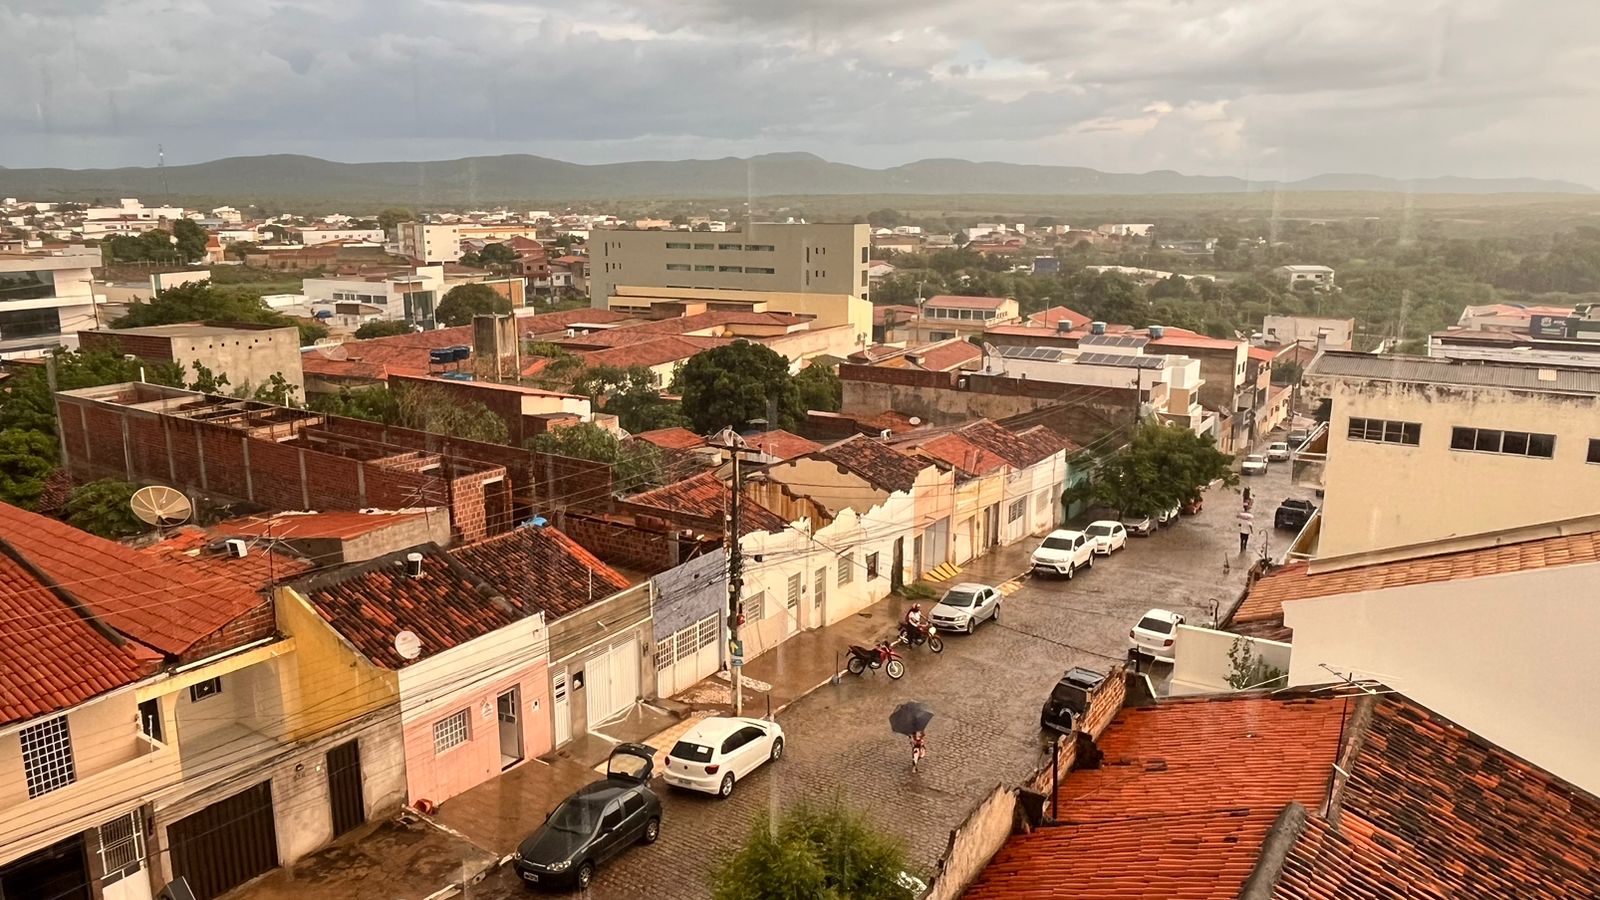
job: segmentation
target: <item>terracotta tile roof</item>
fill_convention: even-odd
[[[892,491],[911,491],[919,474],[931,464],[904,454],[874,439],[861,435],[855,435],[822,448],[812,455],[835,463],[878,487]]]
[[[1091,321],[1090,317],[1064,306],[1053,306],[1044,310],[1028,315],[1029,321],[1037,325],[1055,329],[1061,321],[1069,322],[1073,330],[1077,330],[1087,327]]]
[[[704,350],[731,342],[732,339],[670,335],[651,340],[586,353],[581,355],[586,365],[593,367],[606,365],[624,368],[636,365],[647,366],[656,366],[687,359]]]
[[[730,488],[713,472],[707,472],[697,476],[627,498],[629,504],[662,510],[664,516],[670,518],[672,513],[679,512],[698,518],[721,522],[726,514]],[[777,533],[788,527],[788,523],[775,513],[756,502],[747,499],[741,503],[741,533],[745,535],[761,532]]]
[[[1078,331],[1067,333],[1052,330],[1036,324],[1003,324],[991,326],[985,329],[985,334],[1029,337],[1053,346],[1076,346],[1085,333]]]
[[[705,312],[653,321],[629,328],[631,332],[642,333],[679,334],[727,325],[763,325],[793,326],[807,324],[808,319],[787,313],[769,312],[755,312],[735,310],[712,310]]]
[[[305,372],[316,375],[384,379],[389,374],[426,375],[429,370],[429,350],[473,344],[472,326],[468,325],[359,341],[350,341],[335,345],[310,349],[302,353],[302,367]],[[518,331],[523,337],[554,334],[575,323],[607,324],[628,319],[628,315],[608,310],[584,308],[516,318]]]
[[[1264,837],[1276,818],[1276,810],[1229,809],[1069,827],[1047,827],[1008,841],[988,864],[978,881],[961,895],[966,900],[1204,900],[1233,900],[1251,873]]]
[[[957,338],[906,350],[906,357],[918,356],[921,368],[933,371],[949,371],[965,364],[977,362],[982,356],[982,350],[967,340]]]
[[[115,542],[99,538],[58,521],[5,504],[0,504],[0,538],[6,541],[31,564],[87,604],[100,619],[119,632],[162,653],[178,656],[198,641],[261,604],[261,598],[230,579],[196,577],[192,570]]]
[[[998,309],[1010,301],[1010,298],[1000,297],[978,296],[937,295],[924,302],[924,308],[932,307],[937,308],[967,308]]]
[[[1038,426],[1019,432],[1013,432],[988,419],[981,419],[962,426],[955,432],[971,443],[981,447],[998,456],[1017,468],[1026,468],[1064,450],[1076,450],[1076,445],[1047,428]]]
[[[525,526],[451,551],[452,555],[520,608],[543,611],[548,622],[631,587],[628,580],[556,528]]]
[[[781,429],[775,429],[766,432],[743,436],[745,444],[779,460],[785,460],[821,449],[822,445],[800,436]]]
[[[1292,799],[1313,808],[1322,802],[1335,756],[1345,704],[1341,700],[1222,696],[1216,699],[1165,701],[1149,708],[1123,708],[1097,742],[1104,756],[1101,768],[1076,771],[1059,786],[1058,795],[1062,818],[1074,823],[1249,807],[1276,812]]]
[[[1287,900],[1328,900],[1351,897],[1567,898],[1600,896],[1600,800],[1544,772],[1400,696],[1391,694],[1377,702],[1341,795],[1336,825],[1314,815],[1290,851],[1273,896]]]
[[[1271,364],[1277,357],[1277,351],[1269,348],[1261,347],[1251,347],[1247,352],[1249,358],[1261,363]]]
[[[1167,327],[1162,338],[1150,340],[1146,351],[1166,349],[1203,349],[1236,350],[1243,342],[1236,340],[1215,338],[1186,331],[1188,330]]]
[[[671,427],[642,432],[633,436],[637,439],[642,440],[661,448],[683,450],[705,446],[706,442],[703,437],[683,427]]]
[[[478,576],[431,543],[315,574],[292,584],[330,625],[373,664],[396,671],[416,661],[402,658],[394,647],[396,634],[407,629],[421,638],[420,661],[517,622],[526,616]],[[413,552],[423,555],[423,573],[418,579],[408,576],[404,557]]]
[[[101,694],[132,683],[153,672],[159,656],[134,644],[122,641],[96,625],[72,606],[70,590],[50,588],[45,577],[8,545],[0,541],[0,726],[58,712]]]
[[[143,552],[189,570],[197,578],[228,580],[246,590],[259,592],[275,584],[291,581],[312,567],[309,561],[292,554],[260,545],[251,546],[244,558],[235,558],[219,552],[208,551],[208,546],[219,539],[204,529],[186,526],[164,540],[144,548]]]
[[[355,538],[427,515],[424,510],[358,512],[332,510],[307,513],[285,512],[269,515],[244,517],[221,522],[209,528],[210,534],[225,537],[252,537],[345,539]]]
[[[990,474],[1008,466],[1006,459],[956,433],[938,436],[913,445],[928,455],[945,462],[963,472],[973,476],[980,476]]]
[[[1572,564],[1600,562],[1600,532],[1542,538],[1482,548],[1374,564],[1312,574],[1306,562],[1291,563],[1264,576],[1254,584],[1232,617],[1233,622],[1281,620],[1283,603],[1289,601],[1534,570]]]
[[[918,317],[919,311],[917,307],[906,305],[883,305],[873,307],[873,317],[874,325],[884,325],[888,315],[893,314],[896,321],[902,323],[913,321]]]

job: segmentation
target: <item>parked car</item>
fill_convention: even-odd
[[[659,836],[661,817],[660,801],[649,785],[654,765],[654,749],[644,744],[624,743],[614,748],[608,761],[605,779],[584,786],[564,800],[547,816],[544,824],[520,844],[513,857],[513,866],[526,884],[537,886],[588,888],[597,866],[636,843],[654,843]]]
[[[1299,450],[1309,437],[1309,431],[1302,428],[1297,428],[1290,431],[1288,435],[1287,441],[1290,446],[1296,450]]]
[[[1297,531],[1303,529],[1317,509],[1316,505],[1307,500],[1290,498],[1283,501],[1276,510],[1274,516],[1274,527],[1278,529],[1291,529]]]
[[[1252,454],[1245,457],[1240,467],[1240,471],[1242,475],[1260,475],[1266,473],[1268,466],[1267,460],[1263,455],[1257,454]]]
[[[1105,681],[1105,674],[1081,667],[1073,667],[1067,671],[1053,688],[1041,711],[1040,728],[1066,734],[1071,732],[1075,723],[1088,710],[1091,694]]]
[[[1151,609],[1129,630],[1129,648],[1161,661],[1172,662],[1176,626],[1183,623],[1184,619],[1181,615],[1162,609]]]
[[[1050,532],[1031,557],[1032,571],[1038,574],[1054,574],[1063,575],[1070,580],[1078,568],[1093,567],[1094,541],[1081,531],[1062,529]]]
[[[1151,517],[1138,514],[1125,514],[1121,517],[1120,522],[1128,534],[1136,536],[1147,536],[1155,530],[1156,523]]]
[[[1177,521],[1182,512],[1181,503],[1159,513],[1157,517],[1157,523],[1161,526],[1167,526],[1172,524]]]
[[[1181,509],[1182,514],[1189,516],[1198,515],[1203,509],[1203,497],[1198,494],[1183,503]]]
[[[1280,441],[1269,444],[1266,455],[1269,461],[1286,461],[1290,459],[1290,444]]]
[[[764,763],[779,761],[784,749],[784,732],[776,722],[761,719],[737,717],[709,717],[701,720],[675,744],[666,759],[663,776],[666,784],[673,787],[713,794],[723,798],[730,796],[737,781],[742,780]]]
[[[1095,553],[1102,555],[1108,555],[1117,550],[1125,548],[1127,537],[1127,530],[1121,522],[1110,520],[1100,520],[1091,523],[1084,531],[1095,543]]]
[[[979,623],[988,620],[998,621],[1000,614],[1000,594],[994,587],[975,583],[961,583],[950,588],[930,612],[929,619],[937,629],[963,631],[970,635]]]

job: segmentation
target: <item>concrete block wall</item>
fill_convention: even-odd
[[[676,552],[672,536],[665,533],[573,514],[561,516],[560,529],[580,545],[605,562],[654,573],[664,572],[676,566]]]
[[[839,366],[839,378],[846,381],[859,381],[910,386],[953,389],[957,383],[957,372],[941,372],[850,364],[846,363]]]
[[[263,598],[262,602],[247,613],[235,619],[190,647],[179,659],[180,664],[207,658],[228,649],[268,637],[276,632],[276,623],[273,602],[269,599]]]

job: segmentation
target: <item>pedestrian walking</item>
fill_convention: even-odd
[[[917,731],[911,737],[912,767],[912,772],[917,774],[921,761],[926,757],[926,746],[925,733],[921,731]]]
[[[1239,530],[1240,546],[1239,553],[1242,555],[1246,553],[1251,536],[1253,525],[1253,514],[1246,512],[1241,512],[1238,517],[1239,523]]]

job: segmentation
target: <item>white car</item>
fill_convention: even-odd
[[[1269,461],[1286,461],[1290,459],[1290,447],[1288,443],[1279,441],[1269,444],[1266,455]]]
[[[1136,536],[1148,536],[1154,532],[1156,524],[1154,519],[1148,516],[1133,514],[1126,514],[1121,517],[1120,521],[1127,533]]]
[[[1000,593],[991,586],[974,583],[961,583],[950,588],[936,605],[930,610],[929,619],[936,628],[943,631],[962,631],[970,635],[979,623],[986,620],[998,620],[1000,613]]]
[[[1166,526],[1178,521],[1181,515],[1181,505],[1176,505],[1168,509],[1160,512],[1157,517],[1157,521],[1160,526]]]
[[[1176,626],[1184,622],[1183,616],[1163,609],[1151,609],[1129,631],[1129,648],[1162,661],[1172,662],[1174,658],[1173,650]]]
[[[1031,557],[1032,570],[1038,574],[1059,574],[1070,580],[1078,568],[1092,568],[1095,548],[1095,541],[1082,532],[1063,529],[1050,532]]]
[[[1121,522],[1110,520],[1099,520],[1091,523],[1084,531],[1095,543],[1095,552],[1100,555],[1108,555],[1117,550],[1125,548],[1127,539],[1127,530]]]
[[[1241,474],[1246,475],[1258,475],[1266,473],[1268,466],[1267,460],[1263,455],[1257,454],[1251,454],[1246,457],[1241,464],[1240,469]]]
[[[710,717],[700,721],[675,744],[667,757],[663,777],[669,786],[712,794],[725,798],[731,795],[736,781],[743,779],[764,763],[779,761],[784,749],[784,732],[776,722],[764,719],[733,717]]]

